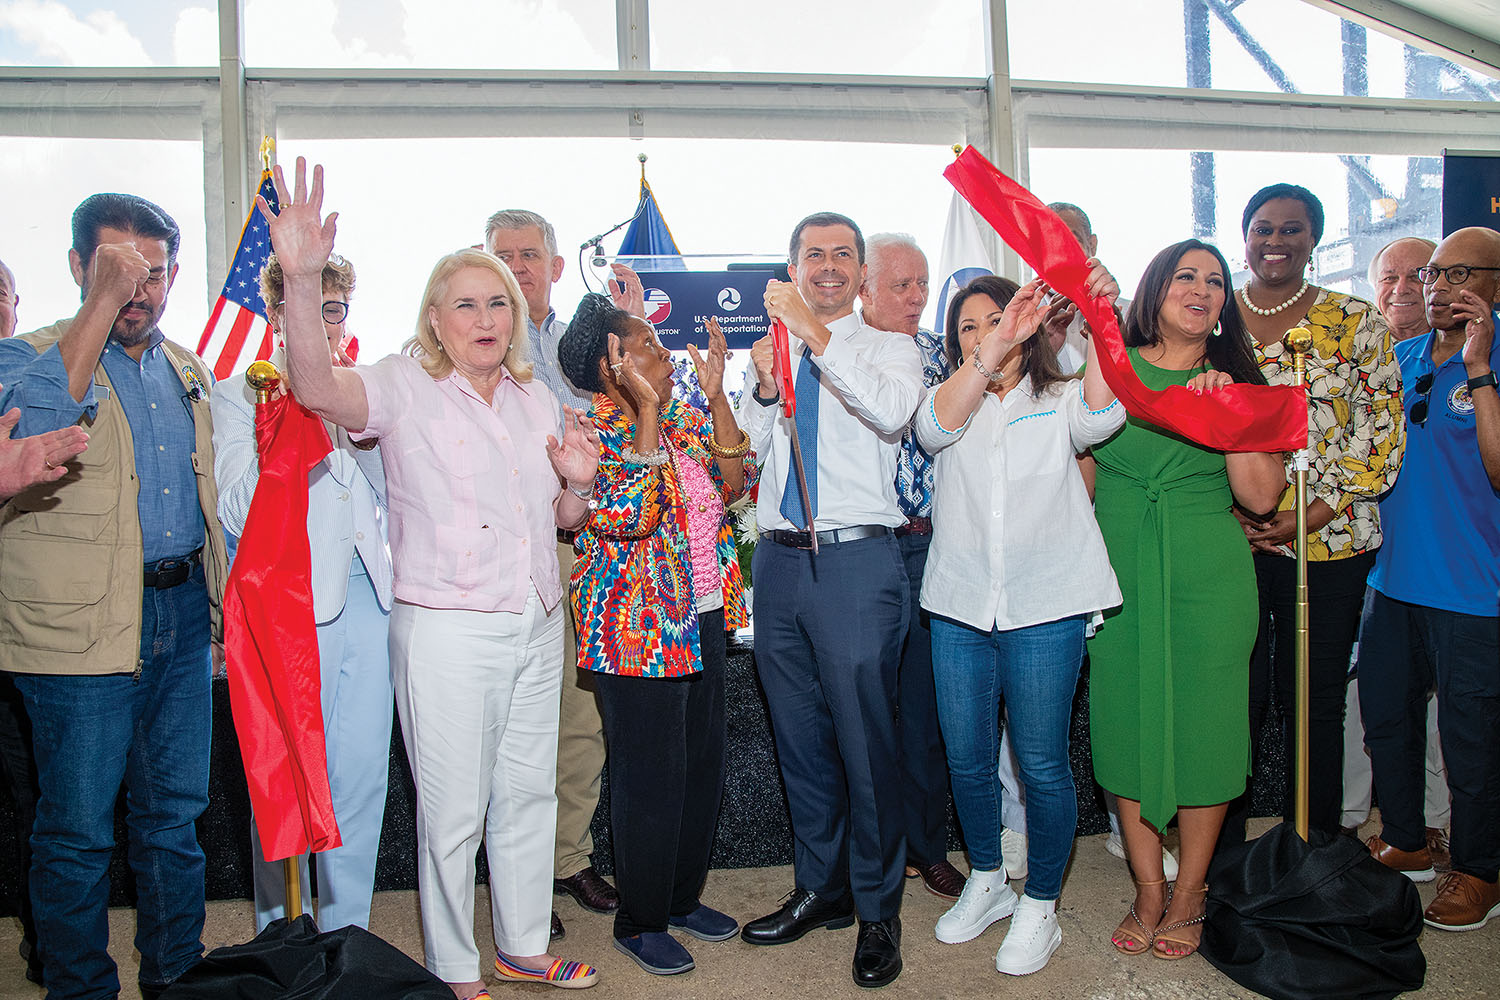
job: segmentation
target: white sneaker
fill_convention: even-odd
[[[1164,875],[1167,882],[1175,881],[1178,875],[1178,861],[1164,845],[1162,851]],[[1108,853],[1122,860],[1128,860],[1121,836],[1111,832],[1106,841],[1105,848]]]
[[[972,871],[957,902],[936,921],[935,936],[942,943],[959,944],[976,938],[990,925],[1011,915],[1016,906],[1017,896],[1006,883],[1006,875],[1003,868],[994,872]]]
[[[1016,905],[1010,927],[995,957],[996,970],[1002,973],[1017,976],[1032,974],[1042,969],[1061,944],[1062,935],[1055,911],[1056,902],[1038,900],[1023,895]]]
[[[1007,827],[1002,830],[1001,847],[1003,866],[1009,879],[1017,880],[1026,878],[1029,870],[1027,857],[1028,841],[1025,833]]]

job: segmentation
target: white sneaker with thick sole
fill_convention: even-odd
[[[1178,861],[1164,845],[1162,849],[1164,876],[1167,882],[1175,881],[1178,875]],[[1121,836],[1112,832],[1108,836],[1105,846],[1107,852],[1122,860],[1128,860]]]
[[[1013,976],[1029,975],[1042,969],[1060,946],[1062,938],[1060,927],[1055,912],[1055,901],[1042,901],[1023,895],[1015,906],[1010,927],[995,957],[996,971]]]
[[[957,902],[936,921],[935,936],[942,943],[957,944],[969,941],[977,937],[990,925],[1011,915],[1017,904],[1017,896],[1006,883],[1006,875],[1003,868],[992,872],[972,871]]]
[[[1003,865],[1008,878],[1012,880],[1026,879],[1029,871],[1027,853],[1028,847],[1027,834],[1007,827],[1002,830],[1001,841],[1001,850]]]

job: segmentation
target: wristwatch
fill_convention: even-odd
[[[1495,387],[1500,393],[1500,385],[1497,385],[1497,377],[1496,372],[1492,371],[1484,375],[1474,378],[1468,379],[1466,384],[1468,389],[1471,394],[1476,390],[1486,386]]]

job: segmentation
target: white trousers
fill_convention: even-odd
[[[481,978],[473,925],[476,854],[482,837],[486,846],[495,947],[510,955],[530,956],[546,952],[549,940],[556,805],[555,782],[564,610],[560,605],[547,615],[534,589],[521,613],[431,609],[398,602],[391,615],[390,650],[398,711],[415,784],[419,895],[427,970],[447,982],[472,982]]]
[[[1364,747],[1364,731],[1358,696],[1358,675],[1350,679],[1347,687],[1344,735],[1344,777],[1341,825],[1345,827],[1359,826],[1369,817],[1372,801],[1372,771],[1370,758]],[[1425,824],[1428,828],[1447,829],[1451,811],[1446,768],[1443,761],[1438,730],[1437,701],[1435,696],[1428,699],[1426,749]]]

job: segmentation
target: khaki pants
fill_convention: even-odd
[[[602,768],[606,754],[602,722],[592,674],[577,669],[575,624],[570,611],[565,616],[564,667],[559,720],[556,787],[557,819],[554,860],[554,878],[570,878],[590,865],[593,843],[590,826],[599,801]],[[561,577],[566,592],[574,560],[573,545],[560,543],[557,550]],[[565,605],[571,610],[571,602],[565,597]]]

